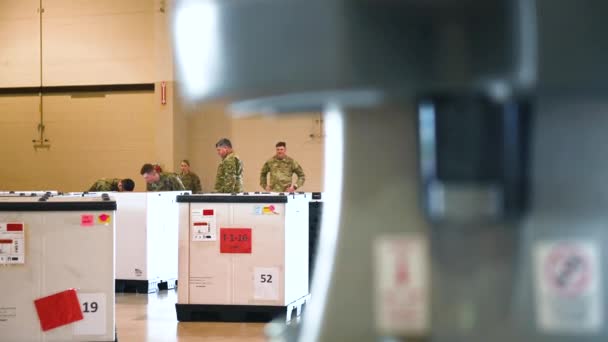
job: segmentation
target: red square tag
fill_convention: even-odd
[[[8,223],[7,226],[7,231],[23,231],[23,224],[21,223]]]
[[[83,315],[81,310],[79,301],[75,289],[70,289],[46,297],[40,298],[34,301],[40,322],[42,330],[46,331],[65,325],[78,321],[83,319]]]
[[[252,249],[252,228],[220,228],[220,253],[251,253]]]

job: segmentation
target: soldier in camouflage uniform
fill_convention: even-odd
[[[126,191],[133,191],[135,184],[132,179],[120,179],[116,178],[110,179],[103,178],[98,180],[90,187],[88,191],[91,192],[115,191],[119,192]]]
[[[188,160],[182,160],[180,165],[181,173],[178,175],[183,184],[186,190],[190,190],[193,193],[199,193],[203,191],[201,186],[200,179],[194,172],[190,171],[190,164]]]
[[[185,189],[181,181],[177,175],[163,172],[159,173],[152,164],[144,164],[141,169],[140,173],[144,178],[147,184],[147,191],[174,191],[185,190]]]
[[[243,180],[242,176],[243,172],[243,163],[233,151],[230,140],[223,138],[216,143],[216,149],[218,154],[222,159],[221,163],[218,166],[214,191],[221,193],[232,193],[243,192]]]
[[[260,184],[263,189],[267,191],[282,192],[294,192],[304,184],[305,180],[305,175],[303,170],[297,161],[286,155],[286,142],[279,142],[275,145],[276,149],[276,155],[269,159],[263,166],[260,175]],[[297,175],[297,181],[295,184],[291,181],[294,173]],[[270,183],[268,183],[268,178],[267,176],[270,172]]]

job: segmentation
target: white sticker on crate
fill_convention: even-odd
[[[602,328],[603,316],[603,305],[600,264],[600,249],[597,242],[589,240],[565,240],[561,241],[541,241],[536,244],[534,250],[536,309],[536,318],[538,329],[545,333],[568,333],[591,334],[599,333]]]
[[[25,225],[21,222],[11,222],[7,223],[0,223],[0,264],[25,264]]]
[[[215,210],[213,209],[204,209],[202,210],[192,210],[191,215],[191,233],[193,242],[204,241],[217,241],[217,230]]]
[[[254,288],[254,299],[259,300],[280,300],[280,272],[278,267],[254,267],[254,274],[253,284]]]
[[[84,293],[78,292],[78,296],[84,319],[75,323],[74,324],[74,335],[106,335],[107,332],[106,327],[107,310],[106,305],[106,293]]]
[[[429,270],[429,253],[428,240],[423,234],[415,233],[405,233],[381,236],[375,240],[374,248],[375,272],[374,279],[376,314],[376,325],[380,333],[391,335],[419,335],[426,334],[429,329],[429,291],[430,287]]]

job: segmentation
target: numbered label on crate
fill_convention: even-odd
[[[106,328],[106,318],[107,314],[106,301],[106,293],[78,293],[79,300],[84,318],[82,321],[74,323],[74,335],[104,335],[107,333]]]
[[[428,241],[423,234],[413,233],[405,233],[383,236],[379,237],[375,242],[374,248],[375,270],[374,284],[375,290],[376,318],[376,325],[381,334],[394,335],[421,335],[427,333],[429,329],[429,292],[430,287],[429,272],[429,254]]]
[[[255,267],[254,272],[254,279],[253,283],[254,287],[254,299],[259,300],[280,300],[280,275],[279,268],[273,267]]]
[[[24,232],[25,228],[23,223],[0,223],[0,264],[25,264],[25,236]]]
[[[206,209],[200,210],[192,210],[191,215],[191,228],[192,240],[193,242],[202,241],[216,241],[217,237],[216,218],[214,209]]]
[[[596,241],[575,240],[571,241],[545,241],[537,243],[534,250],[536,306],[536,319],[539,330],[545,333],[569,333],[592,334],[598,333],[602,329],[603,315],[603,302],[600,265],[600,248]]]
[[[244,253],[249,254],[252,250],[252,228],[220,228],[220,253]]]

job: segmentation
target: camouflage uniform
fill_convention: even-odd
[[[243,179],[242,175],[243,171],[243,163],[234,152],[232,152],[226,156],[218,166],[214,191],[221,193],[230,193],[243,192]]]
[[[180,174],[179,177],[183,184],[186,190],[189,190],[193,192],[191,193],[198,193],[202,191],[202,189],[199,177],[194,173],[190,172],[186,174]]]
[[[160,174],[160,178],[158,182],[152,183],[147,183],[147,191],[174,191],[185,190],[184,186],[181,181],[177,175],[163,172]]]
[[[270,173],[270,183],[271,191],[280,192],[286,191],[292,183],[292,175],[295,173],[298,177],[297,181],[295,185],[298,189],[305,183],[305,175],[303,170],[299,163],[290,157],[286,156],[282,159],[279,159],[275,156],[274,156],[266,162],[262,168],[260,175],[260,184],[264,190],[267,186],[267,174]]]
[[[118,185],[121,180],[121,179],[116,178],[112,179],[107,179],[103,178],[98,180],[90,187],[88,191],[91,192],[116,191],[114,192],[119,191]]]

